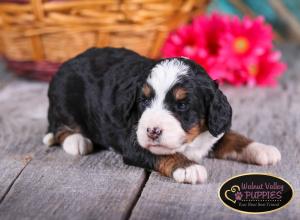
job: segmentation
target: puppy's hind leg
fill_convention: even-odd
[[[74,155],[85,155],[91,153],[93,150],[93,145],[90,139],[86,138],[81,129],[74,121],[75,121],[71,114],[59,106],[57,105],[58,101],[50,97],[49,101],[48,118],[49,124],[48,128],[48,132],[43,139],[43,143],[49,147],[55,145],[61,145],[66,153]]]
[[[93,144],[90,139],[86,138],[81,132],[80,134],[80,129],[76,128],[73,129],[69,127],[65,126],[64,126],[57,130],[59,131],[53,133],[49,133],[45,135],[42,142],[48,146],[50,146],[54,144],[60,144],[63,148],[66,153],[73,155],[85,155],[91,153],[93,150]]]
[[[55,137],[54,138],[54,133],[50,132],[46,134],[43,138],[43,144],[49,147],[50,147],[56,144]]]
[[[261,143],[255,142],[233,131],[226,132],[224,135],[216,145],[214,148],[213,154],[216,158],[225,159],[235,160],[260,165],[271,165],[275,164],[281,160],[281,155],[279,151],[276,147],[270,145],[266,145]]]
[[[74,133],[66,137],[62,144],[62,146],[65,152],[69,154],[76,155],[85,155],[91,153],[93,150],[93,145],[91,141],[87,138],[82,135],[83,134],[78,133]]]

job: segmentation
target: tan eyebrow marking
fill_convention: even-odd
[[[185,88],[179,87],[181,88],[176,88],[173,93],[175,97],[176,100],[181,100],[187,97],[187,90]]]
[[[147,97],[150,97],[151,93],[151,89],[152,90],[150,86],[149,85],[145,83],[143,86],[142,90],[143,94]]]

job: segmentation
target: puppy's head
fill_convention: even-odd
[[[201,67],[190,60],[181,58],[171,58],[159,61],[153,68],[142,88],[140,96],[139,108],[142,113],[138,123],[137,132],[137,139],[140,145],[155,154],[170,154],[184,151],[186,144],[192,142],[198,135],[207,130],[215,137],[229,129],[231,124],[231,117],[232,113],[231,108],[226,98],[218,88],[217,84],[211,79]]]

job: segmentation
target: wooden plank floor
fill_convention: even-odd
[[[299,178],[300,174],[300,75],[298,71],[300,67],[300,48],[293,45],[282,46],[284,58],[289,63],[289,69],[287,73],[281,80],[280,86],[276,88],[262,89],[236,88],[223,87],[229,98],[234,110],[233,129],[245,134],[258,141],[278,146],[282,153],[282,162],[275,166],[261,167],[230,161],[219,160],[206,158],[202,162],[209,172],[208,182],[202,185],[177,184],[172,180],[161,176],[155,172],[147,173],[142,169],[124,165],[120,156],[110,151],[105,151],[82,157],[74,157],[66,154],[59,148],[47,148],[40,143],[47,126],[46,116],[47,104],[46,94],[47,90],[47,84],[18,79],[10,75],[0,66],[0,199],[0,219],[133,219],[279,219],[298,219],[300,215],[300,182]],[[247,215],[237,213],[223,206],[216,195],[220,184],[228,178],[246,172],[263,172],[275,174],[288,180],[295,189],[296,194],[293,200],[287,208],[270,214],[260,215]]]
[[[85,157],[73,157],[64,153],[60,148],[47,149],[41,143],[41,139],[46,130],[46,120],[47,98],[46,100],[47,85],[43,83],[37,83],[20,80],[16,80],[2,87],[0,94],[0,125],[1,129],[0,144],[0,169],[4,171],[0,173],[0,196],[1,200],[0,209],[0,219],[102,219],[105,215],[106,219],[127,219],[145,182],[145,170],[124,165],[120,156],[112,152],[106,151]]]

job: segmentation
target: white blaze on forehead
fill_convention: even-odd
[[[170,89],[178,80],[180,76],[185,75],[188,73],[188,66],[181,61],[177,59],[170,59],[172,60],[167,60],[163,61],[155,66],[152,70],[150,75],[147,80],[147,83],[151,85],[154,90],[156,95],[154,103],[161,103],[164,99],[166,94]]]

